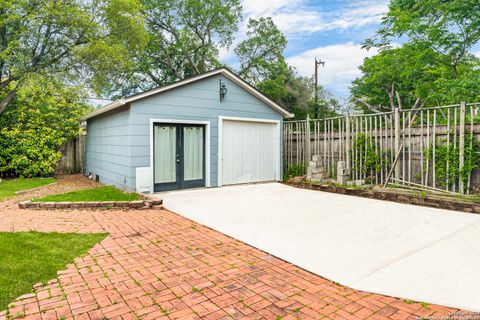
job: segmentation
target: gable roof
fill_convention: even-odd
[[[234,73],[228,69],[223,67],[223,68],[216,69],[187,79],[181,80],[168,85],[156,88],[137,94],[127,97],[119,99],[109,104],[95,110],[81,118],[82,121],[92,118],[118,108],[135,101],[163,92],[195,82],[212,76],[221,74],[241,87],[287,118],[293,117],[294,115],[264,95],[251,85]]]

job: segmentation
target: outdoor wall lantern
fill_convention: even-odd
[[[223,101],[225,96],[227,92],[227,89],[225,85],[226,84],[222,84],[222,80],[220,78],[219,83],[219,90],[220,102]]]

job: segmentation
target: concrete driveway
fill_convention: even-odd
[[[294,188],[275,183],[160,193],[166,208],[286,260],[317,274],[352,288],[414,300],[471,310],[480,312],[480,216],[450,211]]]

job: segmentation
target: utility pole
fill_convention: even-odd
[[[314,115],[315,119],[318,119],[318,113],[319,109],[318,100],[318,68],[320,65],[324,67],[325,66],[325,62],[320,60],[320,58],[318,61],[316,57],[315,60],[315,98]],[[324,117],[324,108],[322,107],[321,115],[321,119],[325,118]]]

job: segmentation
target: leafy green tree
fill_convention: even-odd
[[[403,47],[392,49],[385,49],[378,54],[370,58],[366,58],[360,68],[363,75],[352,82],[351,91],[354,100],[370,110],[374,108],[380,111],[391,110],[398,106],[409,108],[414,105],[419,97],[421,101],[425,101],[429,94],[429,90],[428,86],[432,84],[433,79],[431,75],[430,68],[435,62],[433,52],[422,50],[415,46],[405,45]]]
[[[142,19],[138,15],[141,9],[135,0],[99,0],[94,1],[72,0],[1,0],[0,5],[0,115],[30,77],[38,75],[56,76],[64,82],[83,81],[93,79],[91,73],[98,69],[106,73],[107,66],[114,67],[112,63],[102,64],[112,58],[117,69],[125,61],[124,56],[117,58],[126,50],[137,51],[141,42]],[[99,81],[104,76],[97,73]]]
[[[42,175],[49,175],[53,173],[57,162],[61,158],[60,147],[66,140],[79,136],[79,118],[90,110],[83,98],[82,91],[78,88],[66,87],[54,78],[36,75],[27,79],[17,91],[16,95],[0,117],[0,173],[11,173],[16,175],[28,177]]]
[[[417,45],[405,44],[399,48],[391,49],[385,49],[378,54],[370,58],[366,58],[360,68],[362,75],[352,82],[351,93],[353,101],[366,111],[379,111],[392,110],[396,107],[408,109],[442,104],[458,103],[459,98],[470,101],[479,100],[480,83],[477,81],[480,76],[480,60],[472,55],[457,66],[457,76],[454,75],[450,67],[438,62],[439,54],[429,48],[422,47]]]
[[[314,86],[311,78],[303,77],[299,76],[294,68],[288,65],[284,56],[284,51],[287,45],[287,41],[285,35],[280,31],[271,18],[250,19],[247,28],[247,38],[238,44],[235,50],[240,62],[238,74],[256,86],[259,90],[274,101],[295,113],[296,118],[305,119],[306,115],[312,112],[314,103],[313,98]],[[320,102],[327,110],[328,115],[338,106],[338,103],[324,88],[320,88]]]
[[[146,90],[206,72],[221,65],[218,59],[219,48],[228,48],[231,44],[241,18],[241,7],[238,0],[139,0],[143,7],[141,11],[147,33],[145,46],[142,50],[131,57],[131,66],[118,74],[111,83],[109,92],[123,95]],[[125,81],[117,81],[118,77]]]
[[[257,88],[263,93],[274,101],[286,108],[295,114],[295,119],[305,119],[308,113],[312,119],[314,116],[314,84],[311,78],[299,76],[293,67],[289,66],[286,68],[278,68],[278,74],[272,79],[267,79],[257,84]],[[325,111],[325,116],[329,117],[337,115],[340,110],[339,102],[323,87],[319,85],[319,104]]]
[[[461,62],[468,58],[471,48],[480,41],[480,2],[476,0],[391,0],[389,10],[383,20],[382,25],[375,37],[365,42],[366,47],[376,46],[383,47],[390,44],[391,40],[405,35],[411,43],[428,47],[438,54],[437,61],[451,68],[454,76],[458,77],[458,67]]]
[[[283,53],[287,45],[287,41],[284,35],[278,28],[270,17],[262,18],[256,19],[250,19],[247,26],[247,39],[239,43],[235,50],[240,62],[240,66],[239,75],[254,84],[267,80],[272,80],[287,72],[288,68]]]
[[[366,59],[361,67],[362,75],[352,83],[352,96],[357,105],[365,109],[373,110],[392,109],[397,106],[407,108],[441,104],[458,103],[458,99],[469,100],[478,100],[480,85],[477,79],[480,75],[480,60],[470,53],[471,48],[480,41],[480,5],[479,1],[435,0],[392,0],[380,28],[374,37],[363,42],[366,49],[374,47],[380,48],[380,54]],[[406,42],[398,48],[393,48],[392,43],[400,38],[407,38]]]

